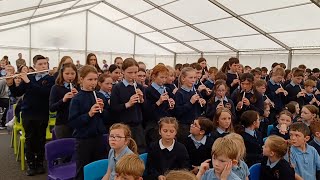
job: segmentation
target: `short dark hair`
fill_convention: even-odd
[[[43,56],[41,55],[37,55],[33,57],[33,64],[37,64],[35,63],[39,60],[47,59]]]
[[[213,123],[210,119],[203,117],[198,117],[197,119],[199,123],[201,130],[204,130],[205,131],[205,135],[207,135],[213,131]]]
[[[232,66],[232,64],[239,64],[239,59],[235,57],[231,57],[229,60],[229,66]]]
[[[310,136],[310,130],[309,128],[305,123],[301,122],[296,122],[292,124],[291,124],[289,129],[291,130],[289,131],[296,131],[300,132],[305,136]]]

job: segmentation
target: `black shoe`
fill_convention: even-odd
[[[32,165],[28,165],[26,173],[27,176],[34,176],[36,173],[36,171],[33,164]]]
[[[36,168],[36,173],[39,174],[44,174],[45,173],[45,169],[42,162],[41,163],[37,163]]]

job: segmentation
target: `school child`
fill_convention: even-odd
[[[112,113],[117,115],[116,121],[123,123],[129,126],[133,136],[133,139],[137,142],[139,154],[145,152],[146,145],[145,144],[145,139],[143,131],[144,131],[142,126],[143,118],[143,107],[145,103],[145,95],[143,86],[135,82],[137,76],[138,70],[138,65],[136,61],[132,58],[128,58],[123,61],[122,68],[124,77],[122,81],[114,86],[111,95],[110,101]]]
[[[172,170],[168,172],[165,176],[165,180],[183,180],[181,179],[186,180],[197,180],[196,176],[190,172],[185,170]]]
[[[239,151],[238,152],[237,160],[237,164],[233,165],[232,170],[232,172],[236,174],[241,180],[249,180],[248,176],[250,175],[249,169],[247,165],[244,161],[244,159],[246,151],[245,145],[242,136],[236,133],[231,133],[227,135],[224,137],[230,139],[236,143]]]
[[[75,151],[76,155],[76,164],[77,170],[75,179],[83,179],[83,167],[88,164],[94,161],[102,159],[106,156],[105,142],[103,142],[103,135],[107,132],[104,125],[108,120],[109,116],[107,111],[108,105],[104,96],[99,92],[94,90],[96,89],[98,78],[98,73],[95,67],[90,65],[86,65],[81,68],[79,73],[80,81],[82,89],[71,100],[69,110],[69,118],[68,123],[70,127],[74,129],[73,136],[76,140],[76,147]]]
[[[173,68],[170,66],[166,66],[169,72],[168,76],[166,80],[165,87],[167,88],[167,92],[169,92],[173,94],[175,94],[178,89],[176,85],[174,84],[175,78],[175,72],[174,68]]]
[[[72,133],[73,131],[68,124],[69,110],[70,102],[73,97],[78,93],[78,75],[76,67],[73,63],[67,63],[62,65],[60,70],[59,70],[55,85],[51,89],[49,101],[49,108],[51,112],[56,112],[56,121],[54,129],[57,139],[64,138],[68,138],[72,137]]]
[[[190,159],[191,164],[193,168],[192,171],[195,174],[197,174],[199,169],[198,169],[202,162],[206,160],[211,158],[211,149],[214,141],[213,140],[210,136],[210,132],[211,133],[213,129],[213,125],[212,121],[208,119],[203,117],[198,117],[200,118],[195,119],[193,123],[190,127],[190,135],[189,135],[185,146],[187,148]]]
[[[281,84],[282,80],[284,76],[285,72],[283,68],[279,67],[280,68],[274,68],[270,79],[267,83],[266,95],[274,105],[274,106],[270,111],[269,120],[271,125],[272,124],[276,121],[276,115],[280,113],[284,107],[286,101],[286,97],[288,94],[288,93],[283,87]]]
[[[196,74],[196,80],[194,84],[194,88],[200,92],[202,97],[206,100],[208,100],[211,96],[211,94],[212,90],[207,87],[203,84],[203,81],[205,81],[205,76],[202,76],[202,69],[201,65],[197,63],[193,63],[192,65],[191,63],[191,67],[195,70]]]
[[[23,81],[18,87],[13,82],[13,78],[7,79],[7,84],[9,87],[10,91],[13,96],[21,96],[24,94],[21,107],[22,116],[26,139],[26,144],[27,172],[27,176],[32,176],[36,174],[41,174],[45,172],[43,164],[45,150],[44,149],[45,142],[46,130],[48,124],[49,116],[49,96],[51,88],[54,84],[54,79],[51,75],[50,77],[46,71],[42,73],[38,73],[33,75],[21,74],[21,77]],[[33,63],[36,70],[39,71],[48,70],[48,60],[41,55],[36,55],[33,59]]]
[[[97,70],[99,75],[102,74],[103,74],[103,72],[98,63],[96,55],[92,53],[89,53],[87,56],[86,61],[86,65],[90,65],[95,67]]]
[[[73,63],[73,61],[71,57],[69,56],[63,56],[60,61],[58,65],[58,71],[53,74],[53,75],[56,80],[59,74],[59,70],[63,68],[61,67],[65,64],[69,63]],[[25,67],[24,69],[20,69],[27,73]]]
[[[144,88],[148,87],[148,85],[146,83],[146,73],[145,69],[139,68],[138,71],[136,81],[137,83],[142,85]]]
[[[291,101],[291,102],[286,105],[285,104],[285,109],[289,111],[292,114],[293,118],[293,123],[301,120],[300,113],[300,108],[298,103],[294,101]]]
[[[113,85],[117,84],[120,80],[121,82],[120,76],[121,78],[121,68],[115,64],[111,64],[109,67],[109,73],[113,81],[112,84]]]
[[[278,122],[278,123],[273,125],[273,129],[271,130],[270,135],[276,135],[281,137],[287,140],[290,138],[289,133],[289,128],[292,123],[292,115],[288,110],[284,110],[279,113]]]
[[[249,72],[254,76],[254,82],[255,82],[259,80],[261,80],[261,71],[257,69],[253,69]]]
[[[263,115],[263,99],[261,94],[256,91],[253,87],[253,83],[254,79],[252,74],[248,73],[245,73],[240,76],[240,89],[236,89],[231,96],[231,98],[234,103],[236,107],[236,112],[238,121],[240,118],[242,113],[248,110],[253,110],[259,113],[259,115]]]
[[[145,120],[146,127],[145,132],[146,130],[146,141],[148,146],[152,142],[157,141],[160,139],[158,131],[158,121],[163,117],[170,117],[174,115],[174,111],[173,110],[175,105],[175,101],[173,99],[174,95],[168,91],[164,85],[169,72],[167,68],[163,65],[156,65],[153,69],[151,76],[152,82],[150,86],[145,90],[146,96],[146,106],[148,107],[146,110],[146,122]]]
[[[212,158],[205,161],[201,164],[200,169],[197,175],[197,179],[200,180],[240,180],[240,179],[235,173],[230,170],[232,170],[232,166],[237,164],[237,159],[239,154],[238,149],[237,143],[234,141],[228,138],[222,137],[224,138],[218,138],[214,143],[212,147]],[[209,162],[212,161],[212,164],[213,168],[209,168]]]
[[[193,86],[196,80],[196,73],[194,69],[190,67],[186,67],[188,68],[184,68],[181,70],[181,74],[179,77],[179,84],[181,84],[181,86],[178,90],[175,95],[175,116],[179,122],[180,130],[179,129],[178,139],[181,143],[185,144],[185,141],[189,133],[189,128],[192,123],[194,119],[198,118],[202,114],[205,109],[205,107],[206,101],[200,96],[198,91]]]
[[[110,112],[110,100],[113,84],[113,80],[110,75],[105,74],[101,74],[98,78],[98,88],[100,93],[103,94],[106,99],[106,101],[108,104],[109,117],[110,117],[108,122],[105,123],[106,127],[107,131],[108,131],[111,125],[115,123],[115,115]]]
[[[301,121],[307,125],[309,127],[311,123],[317,120],[317,117],[319,113],[319,110],[316,106],[312,105],[306,105],[302,107],[301,114]]]
[[[268,69],[266,67],[262,67],[261,70],[261,79],[267,82],[268,82],[270,78],[268,74]]]
[[[207,105],[206,113],[206,117],[210,118],[208,119],[213,119],[217,109],[224,107],[228,108],[232,113],[233,119],[234,120],[236,116],[235,109],[235,107],[232,100],[228,98],[227,98],[226,94],[228,91],[228,87],[225,82],[226,81],[221,80],[217,80],[215,85],[213,89],[213,95],[210,99]]]
[[[218,69],[215,67],[210,67],[208,72],[208,76],[207,80],[204,84],[206,87],[212,90],[213,89],[216,75],[218,73]]]
[[[244,73],[250,73],[252,69],[252,67],[248,65],[247,65],[245,66],[244,67]]]
[[[318,120],[313,122],[312,122],[310,126],[310,129],[314,138],[313,139],[310,143],[309,141],[309,145],[313,146],[317,151],[320,156],[320,121]]]
[[[315,87],[316,87],[316,82],[312,80],[309,79],[304,82],[304,88],[306,93],[304,99],[304,103],[305,105],[309,104],[313,105],[318,106],[320,105],[320,103],[316,96],[315,96],[313,92]]]
[[[302,107],[304,104],[304,98],[306,94],[306,93],[301,84],[302,81],[304,77],[304,71],[299,69],[298,69],[294,71],[293,72],[293,78],[292,76],[291,81],[285,88],[285,89],[288,93],[287,100],[287,102],[294,101],[298,102],[300,107]]]
[[[176,169],[190,169],[189,158],[188,152],[183,144],[179,143],[175,139],[178,129],[178,123],[176,119],[172,117],[164,117],[159,122],[159,133],[162,138],[158,141],[151,144],[150,147],[147,159],[147,173],[149,176],[154,178],[163,179],[166,171]]]
[[[140,180],[144,179],[142,177],[145,169],[144,162],[140,159],[138,155],[134,154],[125,154],[116,164],[115,171],[116,175],[115,180]]]
[[[290,180],[294,180],[295,178],[295,171],[285,159],[283,159],[287,152],[288,151],[289,145],[288,141],[284,139],[281,137],[274,135],[270,135],[267,139],[264,145],[263,146],[263,154],[264,156],[261,164],[261,168],[260,179],[263,180],[284,180],[282,179]]]
[[[5,125],[7,121],[6,116],[9,109],[10,101],[9,93],[9,89],[7,85],[7,83],[5,79],[1,79],[0,82],[0,107],[3,109],[5,109],[2,115],[0,126],[0,130],[5,129],[6,129],[6,125]],[[2,70],[7,74],[14,74],[14,67],[10,65],[5,65],[4,69]]]
[[[259,115],[256,111],[251,110],[247,110],[249,111],[244,112],[241,117],[241,124],[244,128],[245,129],[240,129],[240,133],[244,140],[244,141],[246,148],[246,156],[245,161],[249,167],[256,163],[257,163],[261,162],[262,156],[262,149],[263,141],[261,133],[256,129],[258,129],[260,124]]]
[[[264,102],[268,104],[269,104],[269,106],[273,108],[274,107],[275,107],[274,101],[273,103],[270,98],[266,95],[267,82],[263,81],[265,80],[258,79],[260,80],[256,80],[254,83],[254,87],[257,91],[258,92],[262,95],[263,99]]]
[[[239,59],[234,57],[233,57],[229,59],[228,64],[230,70],[228,70],[227,74],[227,78],[226,82],[229,87],[230,91],[230,94],[232,94],[235,89],[240,85],[240,76],[237,71],[238,69],[239,63]]]
[[[119,123],[115,123],[110,127],[109,134],[109,144],[111,148],[109,152],[108,159],[108,169],[105,175],[102,180],[114,180],[116,176],[116,165],[123,156],[127,154],[131,154],[133,153],[137,154],[137,146],[135,142],[131,137],[132,135],[130,129],[127,125]]]
[[[182,68],[183,70],[183,65],[179,63],[177,64],[176,64],[174,68],[175,70],[175,77],[174,84],[178,87],[179,84],[178,79],[181,73]]]
[[[310,138],[310,130],[307,125],[301,122],[296,122],[296,123],[291,124],[289,134],[290,132],[290,139],[291,147],[290,147],[288,152],[285,157],[285,158],[291,165],[294,169],[296,174],[295,175],[295,179],[316,180],[316,171],[320,171],[320,158],[315,148],[307,144],[307,140],[308,142]]]
[[[261,133],[263,138],[266,137],[267,137],[268,126],[269,124],[269,120],[268,118],[270,114],[270,104],[269,104],[265,102],[264,103],[264,113],[261,117],[260,115],[260,123],[259,130]]]
[[[216,113],[213,119],[213,130],[211,136],[212,137],[214,141],[218,138],[223,137],[228,134],[234,132],[232,120],[232,115],[231,111],[227,108],[221,108],[217,109]]]

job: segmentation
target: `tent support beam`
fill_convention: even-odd
[[[86,10],[86,14],[85,27],[85,59],[86,59],[88,52],[88,12],[89,14],[88,10]]]
[[[209,2],[210,2],[218,7],[224,11],[240,21],[258,32],[262,35],[266,37],[280,46],[289,51],[291,48],[279,40],[269,34],[253,24],[245,19],[241,16],[240,16],[231,10],[220,3],[216,0],[209,0]]]
[[[320,0],[311,0],[311,2],[318,6],[320,9]]]
[[[182,44],[187,47],[197,52],[197,53],[201,53],[201,51],[185,43],[170,35],[145,22],[141,20],[136,17],[133,16],[125,11],[124,11],[121,9],[105,1],[103,1],[103,3],[112,8],[126,15],[131,17],[133,19],[154,30],[169,38],[174,40],[181,44]]]
[[[177,20],[182,23],[198,32],[207,37],[215,41],[225,47],[235,52],[239,51],[238,50],[231,46],[227,44],[215,37],[194,26],[188,22],[171,13],[163,8],[157,5],[149,0],[143,0],[147,3],[158,9],[164,13]]]
[[[134,34],[134,38],[133,47],[133,58],[135,58],[136,50],[136,34]]]
[[[32,31],[31,24],[29,24],[29,66],[31,66],[31,61],[32,55],[31,55],[32,41]]]
[[[129,32],[139,37],[140,38],[141,38],[159,47],[166,50],[167,51],[172,53],[173,55],[175,52],[155,42],[138,34],[124,27],[119,24],[114,22],[107,18],[90,10],[89,11],[89,12],[97,16],[98,17],[99,17],[108,22],[127,31],[128,32]]]
[[[177,62],[177,53],[174,53],[174,68],[176,66]]]
[[[292,65],[292,57],[293,53],[291,49],[288,54],[288,69],[291,69]]]

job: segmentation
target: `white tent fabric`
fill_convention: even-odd
[[[56,66],[60,58],[65,55],[70,55],[75,60],[79,60],[84,63],[86,54],[90,52],[96,53],[99,61],[106,59],[110,65],[115,57],[134,57],[140,61],[144,61],[149,69],[159,62],[167,64],[193,62],[201,56],[207,58],[209,66],[219,66],[231,56],[238,56],[242,64],[254,66],[264,66],[269,67],[274,62],[282,62],[292,67],[303,63],[310,67],[319,67],[320,45],[320,22],[317,17],[320,17],[320,8],[319,1],[313,0],[272,0],[267,2],[260,0],[243,0],[239,1],[229,0],[0,0],[0,56],[8,55],[13,64],[18,52],[21,52],[27,60],[39,53],[50,58],[51,65]]]

